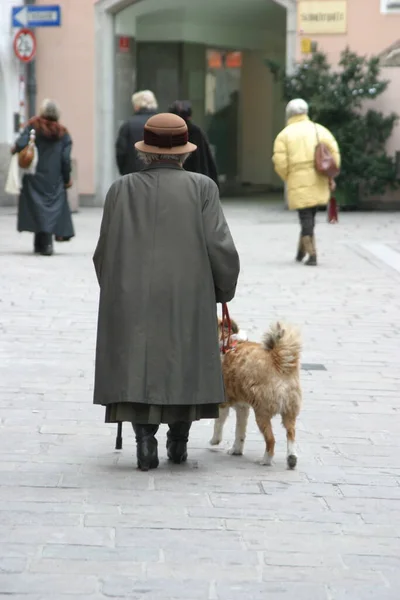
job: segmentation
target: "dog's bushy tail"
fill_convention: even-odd
[[[288,324],[282,324],[278,322],[272,326],[263,339],[263,346],[266,351],[270,353],[272,359],[275,367],[281,374],[288,374],[299,368],[299,364],[302,346],[301,337],[300,333],[298,329]]]

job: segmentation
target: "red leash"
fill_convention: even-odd
[[[231,325],[231,321],[229,313],[227,304],[223,302],[222,307],[222,353],[225,354],[230,350],[231,344],[231,334],[232,330]],[[227,338],[225,332],[227,328],[228,333]]]

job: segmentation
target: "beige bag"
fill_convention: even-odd
[[[19,164],[18,158],[18,154],[14,154],[11,159],[10,165],[8,171],[5,188],[5,193],[12,195],[19,195],[21,187],[21,180]]]

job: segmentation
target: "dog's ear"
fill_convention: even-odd
[[[238,334],[239,330],[239,328],[236,322],[232,319],[231,320],[231,329],[233,334]]]
[[[284,335],[285,333],[285,329],[282,326],[280,322],[278,322],[277,325],[277,333],[280,340]]]

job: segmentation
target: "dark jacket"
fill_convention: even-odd
[[[197,146],[197,150],[185,161],[184,168],[188,171],[200,173],[209,177],[218,185],[218,176],[216,164],[212,155],[208,140],[204,132],[196,125],[189,120],[187,122],[189,137],[189,141]]]
[[[124,175],[141,170],[144,166],[138,157],[135,147],[136,142],[143,140],[144,131],[144,127],[148,119],[157,112],[143,109],[136,113],[121,126],[118,135],[116,143],[116,161],[120,175]]]
[[[44,232],[68,239],[74,236],[72,221],[65,186],[70,182],[71,172],[71,158],[72,140],[66,128],[57,122],[48,120],[42,117],[35,117],[29,121],[15,144],[15,151],[19,152],[28,144],[30,131],[34,129],[36,133],[36,142],[39,158],[35,175],[24,175],[18,206],[18,231]]]
[[[239,271],[239,258],[222,210],[217,187],[210,179],[202,175],[187,172],[177,165],[158,162],[141,171],[118,179],[111,187],[106,197],[99,241],[93,258],[100,287],[100,292],[95,375],[94,403],[104,405],[120,402],[166,405],[194,405],[222,403],[224,399],[216,315],[216,302],[228,302],[234,297]]]

